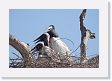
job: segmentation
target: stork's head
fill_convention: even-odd
[[[55,30],[55,29],[54,25],[50,25],[48,28],[48,31]]]
[[[44,48],[44,43],[43,42],[39,42],[36,46],[36,50],[38,51],[42,49],[43,46]]]
[[[50,36],[50,38],[54,37],[58,37],[58,35],[56,31],[55,32],[55,28],[54,25],[50,25],[48,28],[47,32]]]
[[[87,31],[89,33],[89,37],[90,39],[94,39],[95,37],[95,33],[92,33],[88,28]]]

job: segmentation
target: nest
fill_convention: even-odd
[[[86,62],[82,63],[79,61],[82,60],[78,57],[72,56],[68,58],[72,58],[73,59],[71,63],[70,61],[66,59],[62,59],[57,56],[58,59],[57,60],[52,58],[56,57],[55,54],[52,54],[52,57],[45,56],[39,57],[40,56],[37,57],[36,55],[32,55],[32,59],[29,59],[29,62],[26,63],[24,60],[25,59],[18,59],[20,58],[14,59],[10,59],[9,67],[12,68],[98,68],[99,66],[99,55],[93,57],[87,60]]]

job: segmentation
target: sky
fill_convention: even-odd
[[[33,39],[34,40],[38,37],[43,33],[46,32],[49,25],[54,25],[56,30],[59,35],[60,38],[65,38],[67,39],[62,39],[67,45],[71,50],[72,51],[74,51],[80,44],[80,40],[81,36],[80,27],[79,17],[82,11],[82,9],[10,9],[9,12],[9,30],[10,34],[14,35],[17,38],[22,41],[26,43],[29,43],[32,48],[34,45]],[[87,13],[86,17],[84,21],[84,25],[85,25],[87,29],[89,29],[93,32],[95,33],[96,38],[91,40],[90,39],[88,43],[87,56],[89,56],[99,54],[99,10],[97,9],[87,9]],[[76,55],[79,56],[80,52],[80,47],[79,49],[72,54],[72,55]],[[10,45],[9,50],[10,51],[9,53],[11,57],[11,52],[15,52],[15,48],[14,50]],[[70,39],[72,41],[69,41]],[[68,38],[69,40],[67,40]]]

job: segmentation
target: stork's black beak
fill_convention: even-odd
[[[95,33],[91,33],[90,39],[94,39],[95,37]]]

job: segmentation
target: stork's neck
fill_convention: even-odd
[[[50,38],[55,37],[59,37],[55,30],[52,30],[47,32],[50,36]]]

